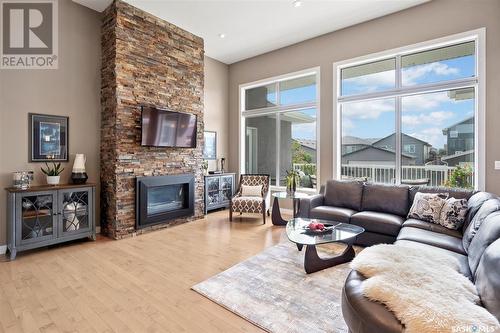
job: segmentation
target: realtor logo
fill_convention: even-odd
[[[1,56],[1,69],[57,69],[58,65],[58,60],[57,53],[58,49],[57,20],[57,0],[26,0],[22,1],[6,0],[0,0],[1,8],[2,27]]]

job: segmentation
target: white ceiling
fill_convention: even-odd
[[[255,1],[240,0],[125,0],[131,4],[197,35],[204,39],[206,55],[228,64],[232,63],[277,49],[327,33],[405,9],[430,0],[303,0],[300,7],[293,7],[293,0]],[[73,0],[101,12],[111,1],[106,0]],[[224,34],[226,38],[220,38],[219,34]]]

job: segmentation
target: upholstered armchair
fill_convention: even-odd
[[[270,181],[270,176],[262,174],[241,174],[239,186],[231,201],[229,217],[232,222],[233,212],[246,213],[260,213],[263,217],[263,224],[266,224],[266,211],[269,217],[270,193],[269,189]],[[244,186],[254,187],[257,186],[262,186],[261,193],[253,193],[253,195],[249,195],[242,190]]]

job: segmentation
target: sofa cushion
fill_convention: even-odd
[[[386,213],[371,211],[362,211],[351,216],[350,223],[356,225],[363,227],[367,231],[379,233],[396,236],[399,232],[401,228],[402,224],[404,220],[401,216]]]
[[[452,197],[457,199],[461,199],[463,198],[468,200],[474,193],[474,191],[465,189],[436,186],[412,186],[409,191],[410,200],[410,204],[412,204],[416,193],[420,192],[423,193],[448,193],[448,197]]]
[[[348,208],[328,206],[320,206],[313,208],[310,212],[310,218],[314,218],[327,220],[340,222],[345,223],[349,223],[350,217],[357,212],[356,211]]]
[[[467,201],[466,199],[447,198],[445,203],[441,210],[439,220],[439,224],[446,228],[456,230],[461,229],[465,221],[468,210]]]
[[[488,192],[477,192],[469,198],[468,203],[468,208],[469,208],[467,216],[465,223],[462,230],[466,230],[467,227],[470,222],[474,217],[480,208],[481,208],[482,204],[488,200],[497,197],[493,194]]]
[[[475,284],[483,305],[488,311],[498,318],[500,318],[500,276],[499,272],[500,262],[500,239],[498,239],[485,249],[475,274]]]
[[[362,206],[362,210],[367,211],[373,211],[405,216],[408,214],[409,206],[409,199],[408,195],[409,187],[404,185],[398,186],[390,185],[366,184],[363,189]]]
[[[500,238],[500,210],[487,216],[479,229],[476,234],[473,238],[468,249],[469,267],[474,275],[477,267],[486,248],[495,241]],[[500,269],[500,267],[496,269]]]
[[[409,212],[408,218],[414,218],[422,220],[428,222],[432,223],[439,224],[439,220],[442,209],[446,202],[447,194],[439,193],[422,193],[418,192],[420,193],[416,193],[414,200]]]
[[[461,254],[466,255],[465,251],[463,248],[461,239],[456,237],[440,233],[413,227],[403,227],[398,235],[397,240],[407,240],[414,241],[434,246]]]
[[[327,182],[325,189],[324,201],[325,205],[331,206],[348,208],[353,209],[358,211],[361,210],[361,201],[363,190],[363,183],[356,181],[345,181],[331,180]]]
[[[427,230],[452,236],[459,238],[462,238],[462,233],[459,231],[446,228],[440,225],[424,221],[417,219],[410,218],[404,222],[402,226],[405,227],[412,227]]]
[[[356,333],[370,333],[374,332],[387,333],[400,333],[404,331],[404,327],[402,325],[392,312],[388,310],[386,306],[380,303],[370,300],[363,295],[363,282],[366,278],[357,271],[352,270],[346,280],[342,292],[342,314],[351,332]]]
[[[467,253],[471,242],[472,241],[481,225],[488,216],[493,213],[500,210],[500,201],[497,197],[493,199],[490,199],[484,202],[467,227],[464,231],[463,242],[463,246]]]
[[[465,276],[472,280],[472,275],[470,270],[467,256],[462,254],[437,247],[430,245],[418,242],[407,240],[397,240],[395,244],[420,249],[429,249],[449,256],[457,259],[459,263],[459,272]]]

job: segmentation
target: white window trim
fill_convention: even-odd
[[[333,136],[333,146],[336,152],[333,156],[333,174],[337,179],[341,179],[341,147],[337,144],[341,142],[342,122],[340,108],[340,101],[345,102],[352,100],[388,97],[399,95],[397,89],[378,93],[341,97],[339,80],[341,69],[365,63],[422,51],[474,40],[476,41],[476,71],[477,75],[475,83],[476,94],[475,103],[475,150],[476,154],[475,163],[476,176],[474,186],[476,190],[485,190],[486,166],[485,150],[486,139],[485,135],[486,122],[486,28],[477,29],[402,47],[366,55],[333,63],[333,106],[334,110],[333,127],[337,129],[337,134]],[[448,83],[435,83],[420,85],[414,88],[404,88],[408,95],[417,93],[439,91],[444,85],[448,88],[458,88],[470,85],[471,79],[459,79],[454,81],[453,87]],[[400,126],[401,122],[398,118],[395,126]],[[397,148],[401,143],[397,142],[396,152],[401,150]],[[396,158],[400,160],[400,154],[396,154]],[[396,161],[396,165],[401,164]]]
[[[320,122],[321,115],[320,98],[320,66],[314,67],[294,72],[271,77],[239,85],[239,92],[238,96],[239,100],[239,104],[238,140],[238,146],[239,152],[238,156],[239,174],[245,173],[245,150],[243,145],[245,141],[244,120],[244,116],[253,116],[269,114],[278,109],[284,112],[288,111],[315,108],[316,110],[316,165],[317,189],[311,189],[301,188],[301,192],[307,192],[316,193],[319,191],[320,177]],[[245,90],[277,82],[285,81],[309,75],[316,75],[316,102],[310,102],[284,106],[250,110],[245,110]],[[271,190],[275,191],[286,190],[284,186],[271,185]],[[279,131],[280,127],[278,125],[276,145],[279,145],[279,141],[280,135]],[[279,178],[279,155],[278,157],[276,174]]]

